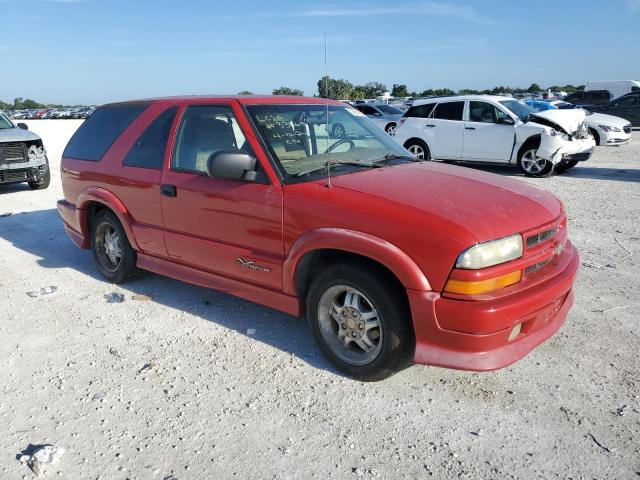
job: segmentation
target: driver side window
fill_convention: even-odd
[[[207,105],[205,106],[191,106],[186,109],[179,128],[174,152],[171,163],[172,170],[202,173],[207,173],[207,161],[212,155],[221,151],[229,151],[240,150],[255,156],[240,128],[236,118],[231,108],[226,106]]]
[[[500,109],[490,103],[477,101],[470,101],[469,106],[469,118],[470,122],[489,123],[501,123],[499,122],[510,118],[507,114]]]

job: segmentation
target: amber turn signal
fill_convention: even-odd
[[[444,291],[448,293],[471,295],[481,294],[490,292],[501,289],[519,282],[521,279],[521,271],[519,270],[502,276],[480,281],[465,281],[453,279],[449,279],[445,286]]]

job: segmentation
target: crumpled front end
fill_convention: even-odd
[[[543,129],[539,148],[537,152],[537,156],[548,160],[554,164],[557,164],[564,160],[576,160],[581,161],[588,160],[593,152],[595,141],[591,135],[584,121],[585,116],[584,111],[570,111],[550,110],[532,115],[530,122],[540,125]]]
[[[40,139],[21,142],[0,142],[0,183],[9,183],[29,181],[39,181],[47,172],[49,167],[46,152]]]

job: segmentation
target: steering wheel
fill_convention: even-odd
[[[355,144],[352,139],[344,138],[339,140],[327,148],[327,149],[325,153],[329,153],[342,144],[346,143],[350,144],[350,149],[355,148]]]

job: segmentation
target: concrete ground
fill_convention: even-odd
[[[53,169],[52,185],[45,191],[31,191],[26,185],[0,186],[0,462],[0,479],[32,478],[30,470],[15,459],[27,446],[48,443],[64,447],[67,452],[47,476],[71,479],[166,479],[414,478],[640,479],[640,329],[637,323],[640,311],[640,142],[637,131],[631,143],[622,147],[599,147],[592,159],[567,173],[547,179],[524,179],[515,170],[495,167],[489,170],[543,186],[562,198],[568,209],[570,236],[581,252],[582,265],[575,289],[577,302],[561,332],[516,364],[498,372],[478,374],[415,365],[382,383],[362,384],[339,375],[319,353],[305,324],[295,318],[219,293],[150,274],[123,286],[108,285],[97,273],[90,252],[77,249],[66,236],[54,205],[62,195],[58,168],[62,149],[80,121],[27,121],[45,141]],[[33,298],[25,293],[45,286],[57,286],[56,292]],[[121,292],[124,303],[108,303],[107,295]]]

